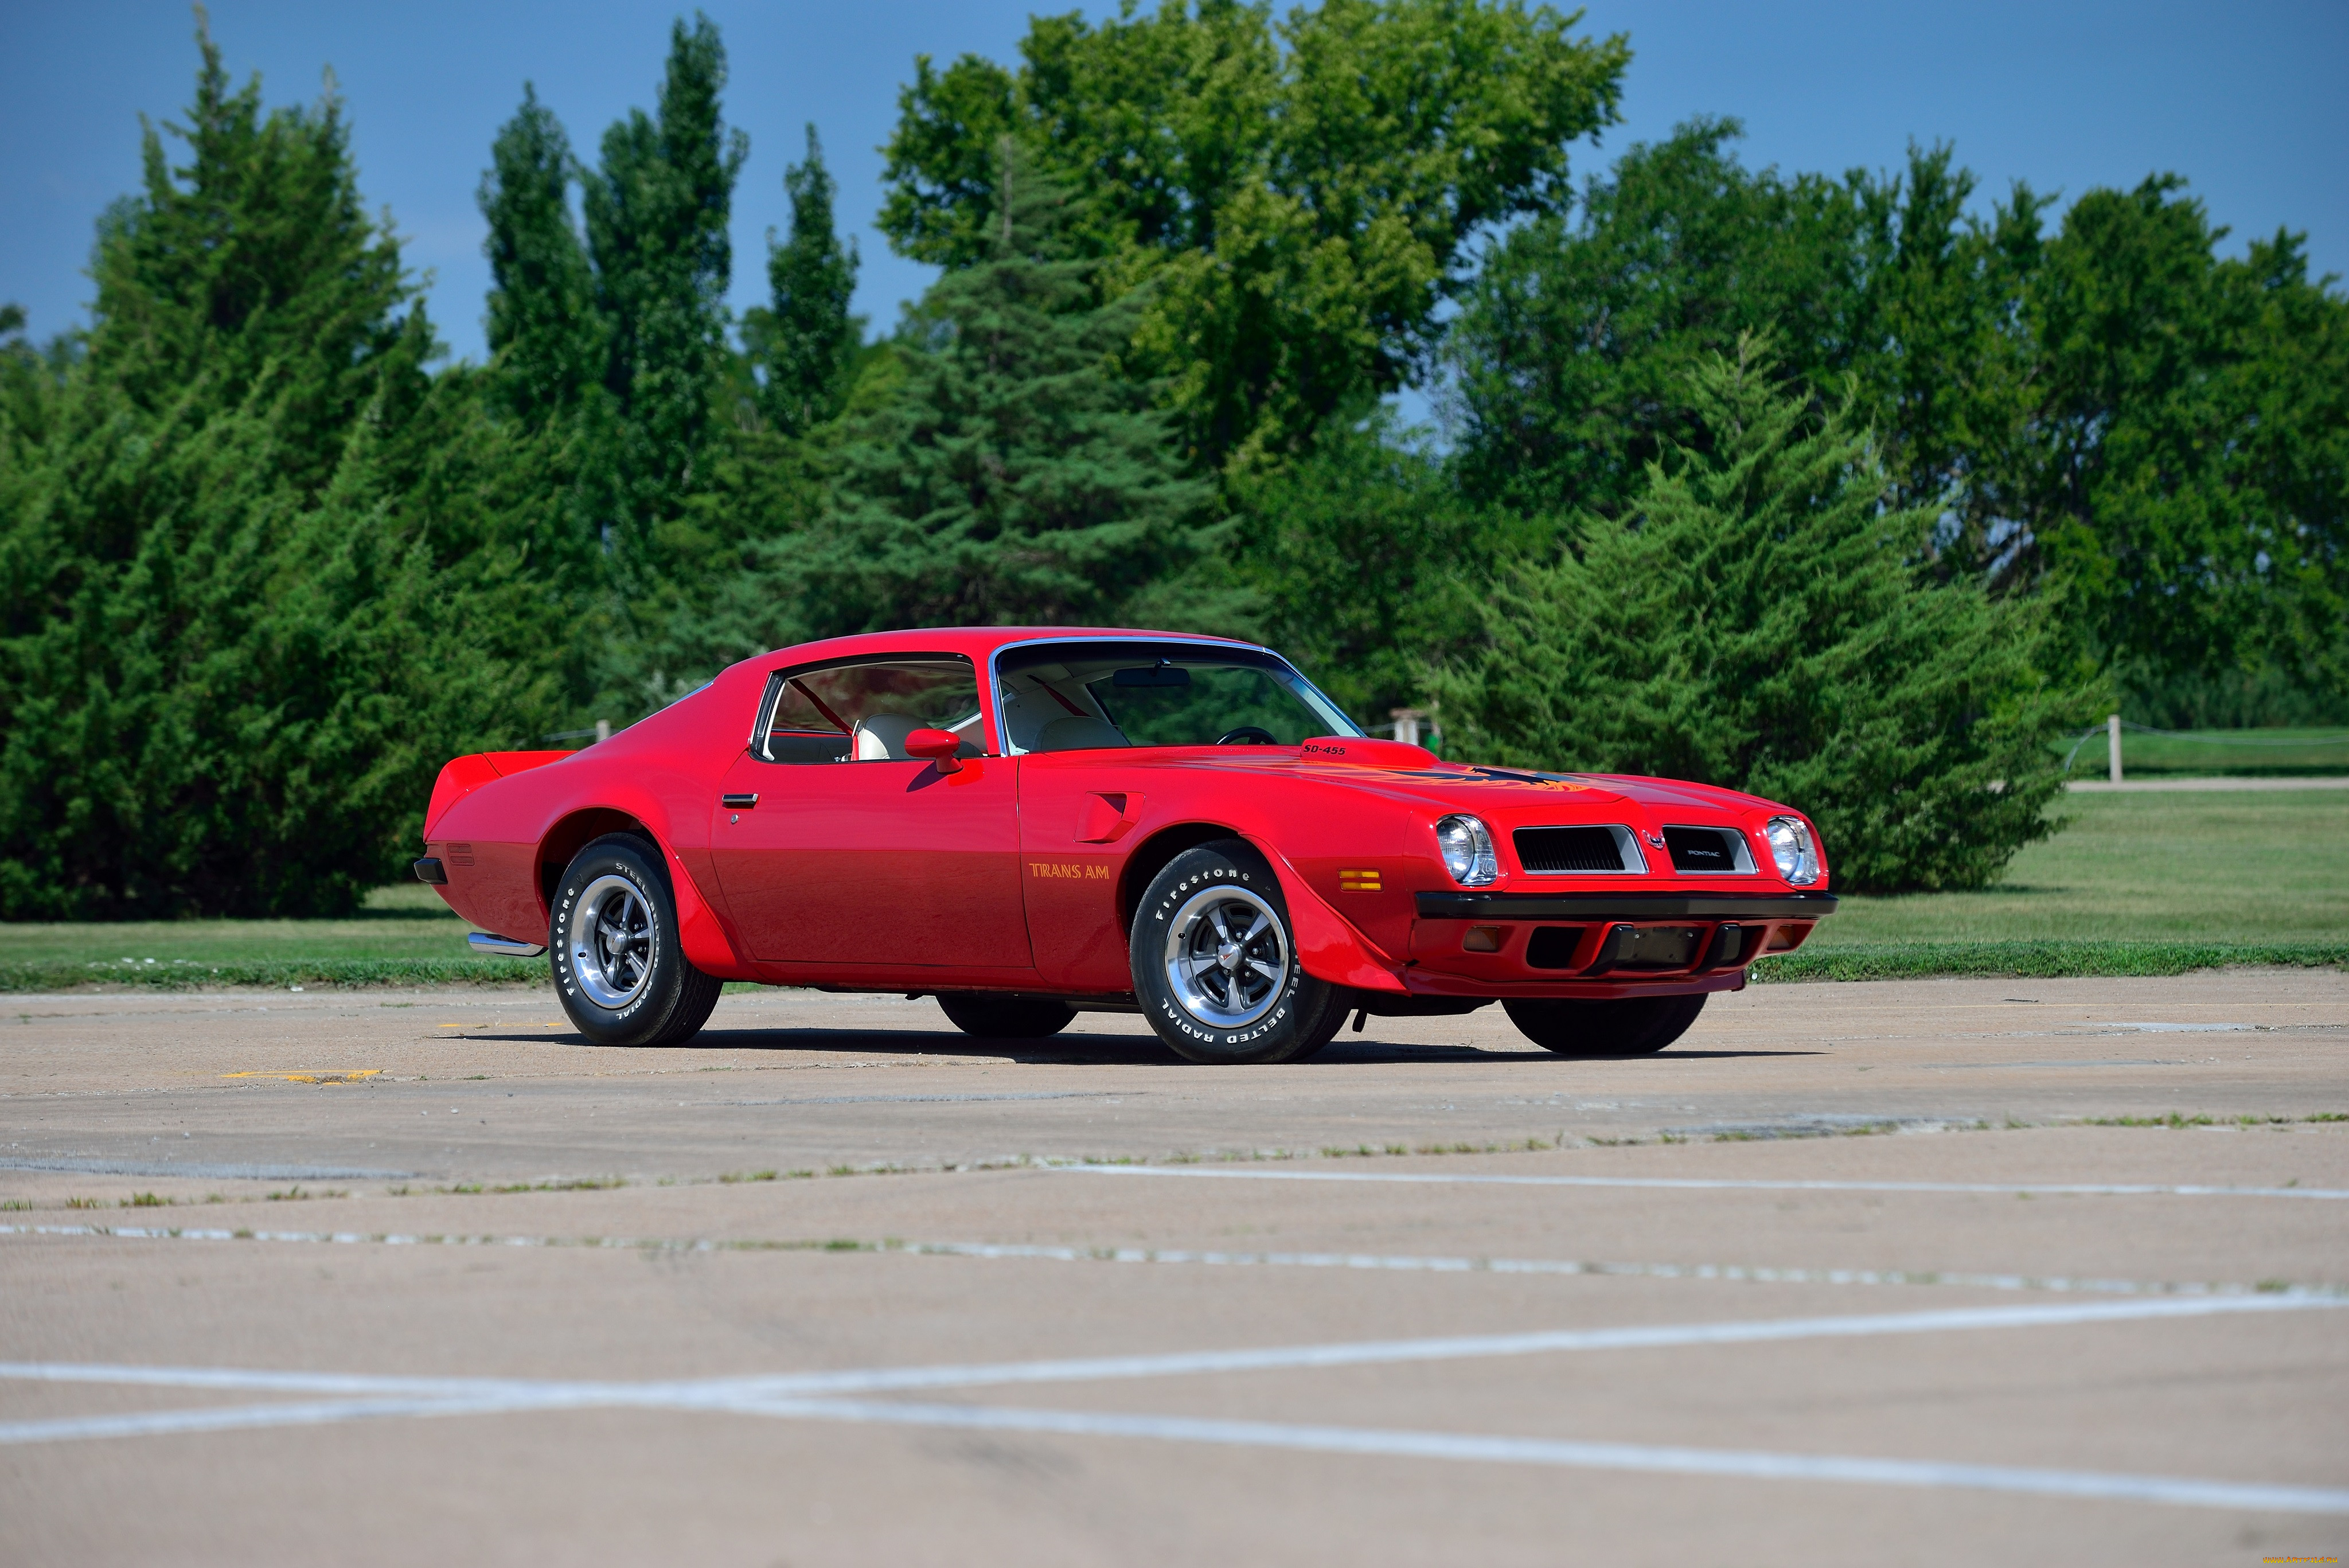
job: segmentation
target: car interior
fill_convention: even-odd
[[[1126,748],[1134,745],[1281,744],[1313,734],[1358,732],[1289,671],[1261,656],[1168,645],[1099,643],[1041,650],[999,668],[996,699],[1011,754]],[[915,729],[941,728],[958,736],[960,757],[981,757],[989,752],[968,664],[924,659],[832,667],[795,672],[777,688],[763,753],[770,762],[802,763],[913,760],[905,744]]]
[[[1253,651],[1197,645],[1102,642],[1008,650],[998,664],[997,699],[1010,752],[1017,753],[1166,745],[1294,744],[1310,735],[1360,733],[1350,722],[1278,660]]]
[[[805,763],[917,760],[905,747],[916,729],[938,728],[957,735],[959,757],[986,755],[974,675],[968,661],[911,660],[846,665],[796,672],[774,691],[763,755],[771,763]]]

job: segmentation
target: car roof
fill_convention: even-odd
[[[1071,626],[1029,626],[913,628],[845,636],[778,649],[747,661],[766,669],[847,659],[885,657],[891,654],[943,653],[966,655],[979,664],[1002,647],[1040,640],[1081,640],[1127,639],[1186,641],[1222,647],[1257,649],[1259,645],[1234,639],[1162,629]]]

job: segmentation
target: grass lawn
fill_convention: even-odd
[[[2074,795],[2055,809],[2067,825],[2052,838],[2023,849],[2000,883],[1983,891],[1847,898],[1800,952],[1764,961],[1756,978],[1782,980],[1937,974],[2171,973],[2228,962],[2349,964],[2349,791],[2302,791]],[[111,924],[13,924],[6,929],[11,960],[0,965],[0,991],[47,990],[83,983],[297,985],[545,982],[543,961],[473,957],[463,944],[468,929],[428,888],[412,884],[378,889],[352,919],[312,921],[202,920]]]
[[[1937,974],[2164,974],[2232,963],[2349,965],[2349,791],[2305,791],[2118,794],[2069,796],[2053,810],[2066,825],[2056,836],[2022,850],[1998,883],[1984,890],[1874,898],[1847,897],[1800,951],[1756,967],[1762,980],[1863,979]]]
[[[2278,728],[2203,731],[2162,734],[2124,732],[2122,754],[2125,776],[2213,775],[2300,775],[2349,774],[2349,728]],[[2108,737],[2101,728],[2080,743],[2070,768],[2074,777],[2104,779],[2108,774]],[[2073,752],[2069,742],[2056,748],[2061,753]]]
[[[2220,943],[2339,942],[2349,940],[2349,791],[2313,789],[2239,793],[2121,793],[2068,796],[2054,810],[2069,826],[2018,854],[1999,883],[1981,891],[1845,898],[1837,913],[1820,927],[1811,941],[1825,948],[1912,941],[2051,940],[2158,940]]]
[[[106,923],[12,923],[6,927],[10,961],[0,966],[0,991],[47,990],[78,983],[204,984],[494,983],[544,980],[544,965],[518,960],[476,957],[464,944],[471,926],[455,915],[429,888],[413,883],[378,888],[351,918],[311,920],[195,920]]]

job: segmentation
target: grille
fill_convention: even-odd
[[[1520,827],[1513,836],[1519,864],[1527,873],[1623,872],[1627,867],[1612,830],[1599,826]]]
[[[1571,967],[1574,954],[1583,932],[1582,927],[1545,926],[1537,928],[1529,936],[1525,961],[1529,968],[1547,970],[1564,970]]]
[[[1715,829],[1668,826],[1663,830],[1673,867],[1680,872],[1734,874],[1739,868],[1738,844],[1729,832]]]

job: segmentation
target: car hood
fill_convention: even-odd
[[[1283,777],[1376,795],[1423,809],[1472,812],[1521,822],[1533,815],[1588,821],[1695,812],[1736,815],[1792,809],[1763,797],[1693,782],[1631,775],[1564,774],[1440,761],[1417,748],[1376,743],[1368,756],[1330,759],[1303,754],[1299,748],[1199,751],[1175,763],[1266,778]],[[1392,752],[1416,752],[1415,758],[1393,757]]]

